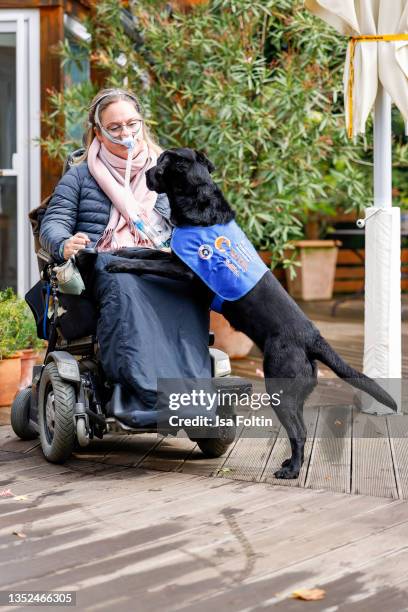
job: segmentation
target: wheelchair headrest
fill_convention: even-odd
[[[70,153],[64,162],[62,175],[64,175],[69,168],[77,162],[79,158],[83,155],[85,151],[85,147],[82,147]]]
[[[36,254],[40,256],[39,253],[41,246],[39,240],[40,228],[42,220],[52,196],[52,194],[44,199],[38,207],[30,211],[28,215],[31,226],[34,239],[34,245]],[[64,163],[63,170],[63,175],[72,166],[85,151],[83,147],[72,152],[67,158]]]

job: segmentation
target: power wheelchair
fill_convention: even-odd
[[[97,310],[89,296],[70,296],[59,291],[58,282],[54,269],[56,262],[39,244],[39,231],[42,217],[49,202],[49,197],[39,208],[31,212],[30,216],[41,279],[25,296],[35,318],[38,336],[49,341],[42,365],[34,365],[32,384],[17,394],[11,407],[11,425],[16,435],[24,440],[34,439],[39,436],[43,453],[47,460],[54,463],[61,463],[67,460],[77,447],[86,447],[93,438],[102,439],[106,433],[130,434],[158,432],[159,411],[147,410],[140,414],[140,426],[130,427],[120,420],[115,413],[114,406],[117,386],[107,379],[100,362],[100,349],[96,332]],[[231,376],[231,369],[228,355],[212,347],[213,337],[210,331],[209,346],[212,371],[212,384],[218,389],[236,397],[250,391],[250,386],[239,378]],[[228,425],[220,427],[208,437],[195,437],[188,430],[186,434],[196,441],[204,456],[217,457],[223,455],[235,439],[236,428],[233,422],[234,406],[230,405],[227,411],[231,418]],[[87,248],[77,253],[76,262],[87,287],[87,279],[97,253],[93,248]],[[64,172],[83,151],[78,149],[69,157],[64,166]]]

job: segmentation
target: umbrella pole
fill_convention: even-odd
[[[376,379],[387,379],[380,382],[388,390],[400,406],[401,381],[401,288],[400,207],[392,207],[392,149],[391,98],[379,82],[374,114],[374,207],[366,209],[365,256],[365,325],[364,374]],[[389,412],[387,408],[364,395],[362,408],[364,412],[385,414]]]

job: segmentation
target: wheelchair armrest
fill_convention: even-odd
[[[38,257],[43,260],[46,264],[52,264],[54,261],[53,257],[46,251],[41,247],[37,252],[37,257]]]

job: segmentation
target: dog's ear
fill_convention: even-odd
[[[210,173],[211,173],[215,170],[215,166],[213,164],[206,156],[203,152],[195,150],[196,158],[198,162],[205,164],[209,172]]]

